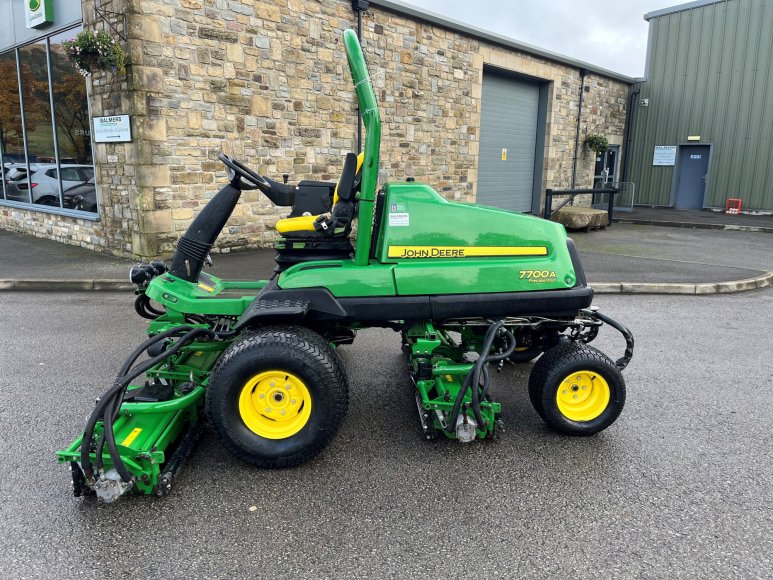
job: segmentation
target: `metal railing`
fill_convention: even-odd
[[[586,194],[593,194],[592,205],[596,204],[596,197],[599,195],[608,195],[607,209],[609,225],[611,227],[614,210],[614,201],[615,197],[621,190],[617,188],[613,188],[595,189],[585,188],[583,189],[546,189],[545,205],[543,216],[545,219],[550,220],[553,213],[559,210],[571,202],[577,195]],[[553,198],[566,196],[567,198],[554,209],[552,208]]]
[[[620,212],[632,212],[635,198],[635,182],[609,182],[601,187],[608,187],[618,189],[618,193],[614,195],[614,209],[615,213]],[[597,209],[606,209],[608,200],[604,193],[600,193],[594,196],[594,202],[592,206]],[[599,183],[594,186],[599,189]]]

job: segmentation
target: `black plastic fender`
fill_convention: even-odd
[[[279,320],[286,321],[296,321],[305,318],[308,313],[310,305],[309,301],[305,300],[279,299],[266,299],[259,297],[252,302],[239,318],[233,330],[239,330],[257,323],[262,323]]]

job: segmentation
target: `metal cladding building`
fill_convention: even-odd
[[[645,14],[649,23],[649,39],[645,79],[634,85],[630,110],[632,126],[626,141],[630,144],[626,179],[636,183],[636,203],[640,205],[665,206],[688,209],[723,208],[727,198],[741,198],[744,210],[773,212],[773,38],[773,4],[764,0],[701,0]]]

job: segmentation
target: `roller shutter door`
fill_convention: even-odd
[[[484,72],[483,77],[477,203],[519,212],[530,212],[532,207],[539,106],[539,86],[531,82],[495,74]]]

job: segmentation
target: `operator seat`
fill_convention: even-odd
[[[317,215],[305,215],[280,219],[275,226],[279,234],[286,238],[293,238],[346,237],[350,232],[355,213],[355,189],[364,159],[364,154],[347,153],[342,173],[335,188],[331,212]]]

